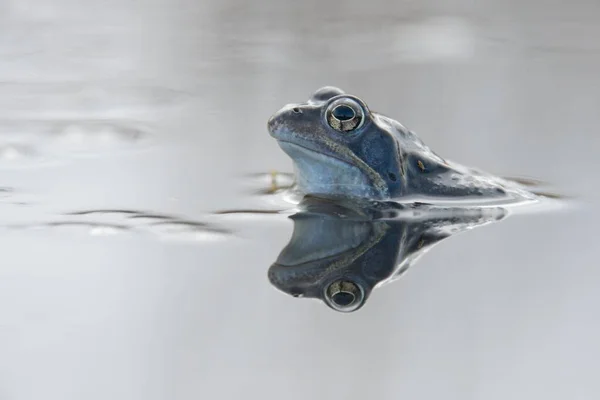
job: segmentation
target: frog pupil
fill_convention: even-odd
[[[351,305],[354,301],[355,300],[355,296],[351,293],[345,292],[339,292],[334,295],[332,300],[339,306],[347,306]]]
[[[351,107],[344,105],[340,105],[336,107],[335,107],[332,112],[333,116],[340,121],[345,121],[353,119],[355,117],[355,113],[353,109]]]

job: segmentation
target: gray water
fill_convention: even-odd
[[[3,249],[0,265],[0,400],[49,399],[165,399],[304,398],[389,399],[598,399],[600,272],[597,267],[597,186],[600,90],[600,2],[449,1],[445,3],[376,0],[367,2],[197,0],[147,1],[4,0],[0,2],[0,227]],[[364,99],[372,109],[400,120],[441,156],[502,175],[535,177],[574,199],[561,211],[520,215],[449,238],[430,251],[399,280],[375,290],[366,306],[353,314],[336,313],[316,300],[296,299],[273,288],[266,272],[290,238],[293,221],[276,215],[212,217],[214,209],[273,208],[272,197],[252,194],[264,184],[247,174],[291,170],[291,162],[265,130],[268,117],[285,103],[305,101],[317,87],[334,84]],[[126,213],[90,212],[119,209]]]

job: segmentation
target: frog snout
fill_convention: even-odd
[[[287,125],[291,120],[292,122],[294,117],[302,113],[300,109],[294,104],[288,104],[282,108],[270,117],[267,122],[267,127],[271,136],[276,136],[281,127]]]
[[[273,115],[268,119],[267,123],[267,127],[270,132],[271,132],[275,124],[275,115]]]
[[[282,123],[282,117],[280,113],[276,113],[270,117],[267,123],[267,128],[269,132],[270,135],[276,138],[279,130]]]

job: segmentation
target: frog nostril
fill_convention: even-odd
[[[303,112],[297,107],[294,107],[293,109],[292,107],[292,111],[295,113],[300,114]]]

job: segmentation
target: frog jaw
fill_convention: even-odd
[[[372,179],[369,175],[378,174],[365,164],[360,166],[355,165],[351,162],[341,157],[323,153],[308,146],[286,141],[279,141],[280,147],[293,159],[296,178],[296,186],[301,192],[317,195],[321,194],[368,198],[383,199],[389,197],[387,187],[380,185],[374,185]],[[368,174],[363,170],[368,167]]]

